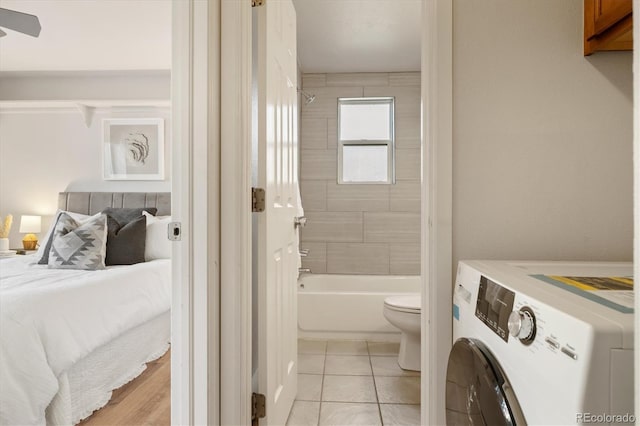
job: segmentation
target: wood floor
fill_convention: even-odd
[[[137,378],[113,392],[112,398],[107,405],[79,424],[83,426],[126,426],[151,425],[158,426],[171,424],[170,413],[170,350],[164,356],[147,364],[147,369]]]

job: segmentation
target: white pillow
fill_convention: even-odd
[[[171,216],[154,216],[143,210],[143,215],[145,215],[147,223],[146,229],[145,252],[145,261],[148,261],[156,259],[171,259],[171,242],[168,238],[168,225],[171,221]]]

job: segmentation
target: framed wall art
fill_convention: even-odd
[[[164,180],[164,118],[128,118],[126,119],[103,119],[103,180]]]

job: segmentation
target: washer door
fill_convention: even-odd
[[[461,338],[456,341],[450,353],[447,370],[446,395],[446,419],[447,425],[514,425],[519,426],[526,425],[523,415],[512,388],[502,370],[497,362],[481,342],[465,338]]]

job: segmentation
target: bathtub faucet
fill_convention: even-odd
[[[299,217],[295,217],[294,220],[294,228],[305,227],[306,223],[307,220],[305,216],[301,216]]]
[[[306,273],[310,273],[308,274],[312,273],[310,268],[298,268],[298,269],[299,274]]]

